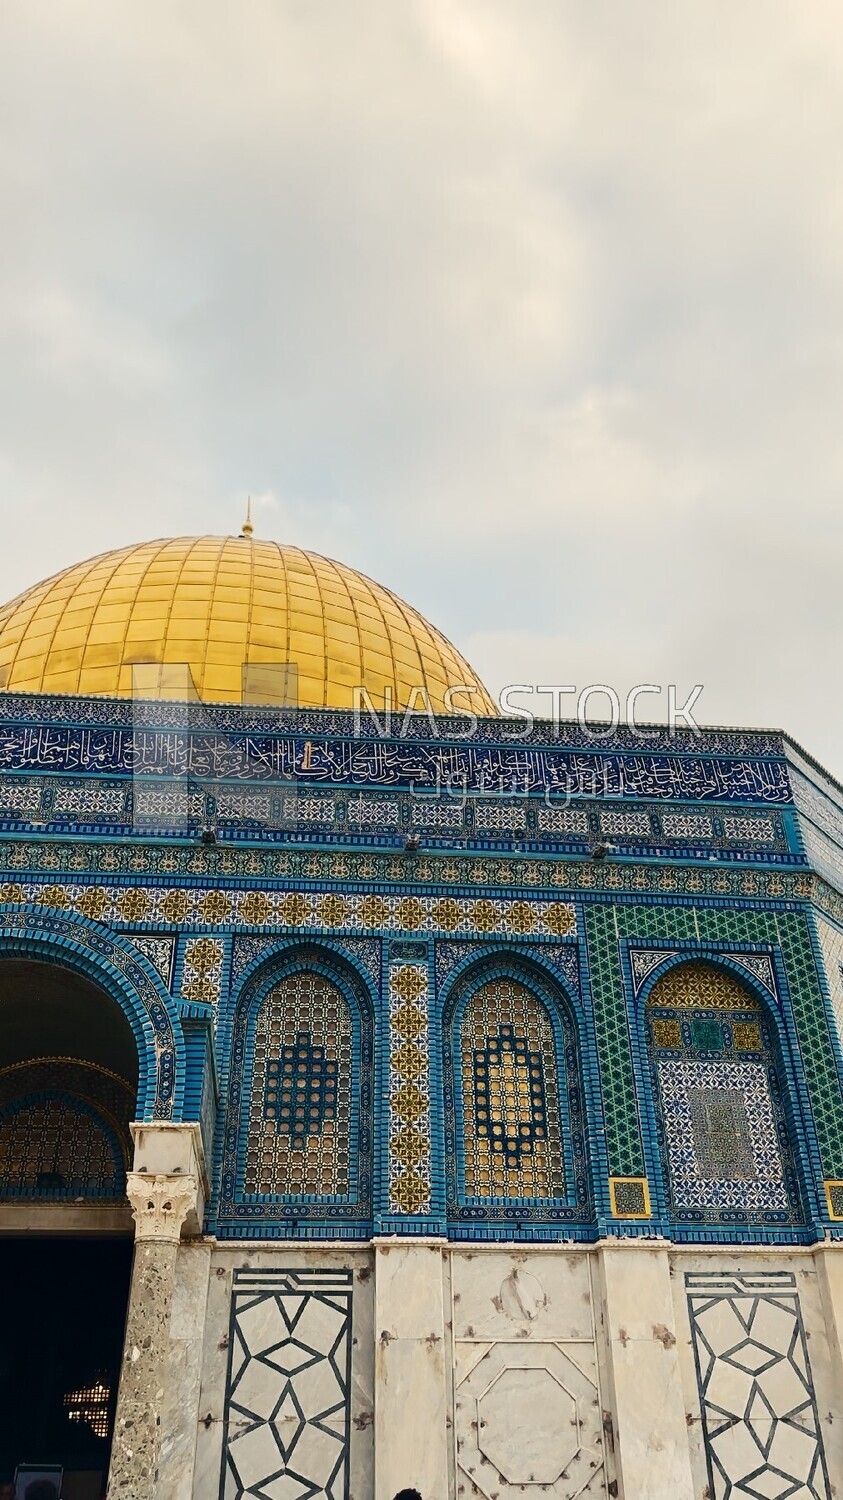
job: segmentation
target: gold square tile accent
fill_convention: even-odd
[[[823,1182],[829,1218],[833,1221],[843,1221],[843,1180],[830,1179]]]
[[[651,1207],[648,1180],[644,1177],[609,1177],[609,1188],[612,1217],[623,1219],[647,1219],[651,1217]]]

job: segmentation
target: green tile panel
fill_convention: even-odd
[[[825,1178],[836,1179],[843,1177],[843,1095],[836,1065],[829,1022],[810,937],[807,917],[800,913],[779,913],[776,920],[808,1090],[811,1103]]]
[[[607,1155],[610,1175],[637,1176],[644,1175],[643,1149],[632,1062],[626,1005],[620,967],[615,911],[608,906],[589,906],[585,914],[585,927],[604,1113]]]
[[[780,946],[792,1003],[794,1020],[826,1178],[843,1178],[843,1096],[806,916],[801,913],[741,911],[710,908],[617,906],[586,907],[585,924],[610,1175],[639,1176],[644,1172],[641,1130],[632,1063],[629,1028],[619,956],[618,937],[632,940],[767,944]]]
[[[697,913],[700,941],[747,943],[774,943],[778,941],[775,913],[747,910],[735,910],[700,908]]]
[[[663,941],[677,940],[694,941],[698,937],[694,910],[686,906],[665,907],[651,906],[637,907],[625,904],[616,908],[619,936],[626,938]]]

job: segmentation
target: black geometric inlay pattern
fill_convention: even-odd
[[[795,1275],[773,1271],[742,1275],[716,1272],[687,1272],[685,1278],[700,1400],[711,1500],[736,1500],[739,1495],[762,1500],[786,1500],[795,1496],[830,1500],[829,1483]]]
[[[220,1496],[220,1500],[309,1500],[320,1495],[329,1500],[347,1500],[349,1480],[349,1426],[352,1272],[322,1270],[242,1270],[234,1270]]]

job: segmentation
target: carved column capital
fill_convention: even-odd
[[[137,1240],[178,1243],[185,1218],[197,1205],[198,1183],[194,1174],[150,1174],[131,1172],[127,1175],[126,1190],[135,1221]]]

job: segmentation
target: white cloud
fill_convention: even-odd
[[[704,718],[780,723],[841,771],[835,686],[841,645],[843,216],[838,154],[843,118],[843,30],[834,1],[750,0],[693,7],[556,0],[360,0],[357,5],[198,1],[13,0],[0,18],[0,181],[5,221],[0,247],[0,479],[6,499],[0,598],[83,555],[152,534],[239,529],[250,491],[258,529],[343,558],[402,592],[460,643],[492,682],[575,674],[575,680],[705,682]]]

